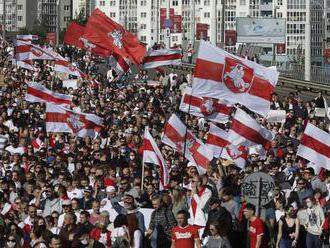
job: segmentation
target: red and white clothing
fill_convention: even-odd
[[[173,228],[172,229],[172,240],[176,241],[175,242],[175,246],[178,247],[190,248],[194,248],[195,240],[195,239],[199,238],[199,236],[198,231],[196,227],[191,225],[188,225],[184,227],[177,226]]]
[[[94,228],[90,233],[90,237],[95,240],[101,243],[107,248],[111,248],[111,232],[107,230],[106,232],[101,232],[101,230],[97,228]]]
[[[206,216],[203,210],[208,201],[211,197],[212,193],[208,188],[204,187],[203,188],[193,195],[190,208],[189,207],[190,219],[189,223],[196,226],[205,227],[207,221]]]

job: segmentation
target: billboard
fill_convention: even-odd
[[[207,40],[208,34],[208,26],[209,28],[208,24],[201,23],[197,23],[196,26],[196,39],[199,40]]]
[[[235,46],[236,44],[236,31],[234,30],[225,30],[225,45],[228,46]]]
[[[51,45],[54,46],[56,42],[56,35],[53,31],[52,33],[46,33],[46,42]]]
[[[273,43],[281,44],[285,43],[286,25],[286,19],[272,18],[237,18],[236,22],[237,42],[242,43],[258,43],[275,44]]]

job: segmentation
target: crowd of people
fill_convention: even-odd
[[[0,71],[2,78],[0,92],[0,247],[108,247],[172,247],[241,248],[278,247],[282,248],[299,247],[316,248],[329,245],[330,193],[330,172],[309,163],[295,154],[307,121],[329,132],[327,118],[315,116],[315,108],[325,108],[324,99],[321,93],[314,99],[305,102],[298,91],[281,97],[273,93],[271,109],[287,110],[286,123],[268,123],[264,118],[258,118],[259,122],[277,134],[266,155],[250,154],[244,170],[236,166],[233,162],[214,158],[205,175],[199,175],[197,168],[186,160],[183,156],[161,142],[161,135],[166,119],[175,112],[199,139],[205,141],[209,125],[205,119],[187,115],[178,110],[184,88],[191,83],[191,73],[178,74],[169,69],[159,70],[154,76],[142,71],[122,80],[111,67],[105,74],[100,71],[100,60],[88,52],[70,47],[59,47],[59,52],[100,83],[96,88],[87,81],[79,81],[77,89],[63,87],[63,76],[52,70],[52,61],[34,61],[35,72],[16,67],[10,59],[12,45],[2,40],[0,46]],[[80,138],[72,134],[45,132],[45,104],[25,101],[26,83],[30,81],[36,81],[56,92],[73,95],[73,110],[96,114],[104,119],[104,127],[96,137]],[[260,170],[271,175],[276,183],[274,197],[261,211],[260,217],[256,212],[256,206],[244,201],[244,197],[241,193],[241,185],[247,175]],[[146,163],[142,171],[143,133],[147,125],[162,153],[170,173],[170,184],[165,190],[159,191],[160,174],[158,166]],[[204,219],[205,225],[197,225],[197,219]],[[230,124],[224,124],[222,128],[228,128]],[[152,80],[153,84],[148,84],[148,80]]]

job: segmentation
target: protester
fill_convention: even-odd
[[[311,123],[318,128],[328,132],[329,125],[325,117],[316,116],[315,107],[325,107],[325,97],[320,93],[316,99],[309,99],[300,92],[289,92],[273,93],[270,105],[272,110],[286,110],[285,120],[281,123],[275,123],[249,112],[262,125],[273,132],[275,137],[263,154],[254,151],[246,155],[245,167],[239,168],[235,162],[221,158],[213,158],[203,176],[197,165],[190,162],[176,150],[163,143],[161,138],[165,123],[174,112],[200,140],[205,143],[211,123],[207,118],[198,117],[178,111],[184,89],[191,85],[193,76],[190,71],[181,72],[163,67],[155,77],[153,71],[140,70],[125,77],[103,63],[102,59],[88,51],[70,46],[61,46],[54,49],[75,64],[87,75],[85,79],[63,73],[54,72],[54,62],[46,60],[33,60],[33,70],[27,70],[12,63],[13,44],[0,40],[0,232],[0,247],[7,247],[112,247],[121,244],[131,247],[148,247],[155,244],[159,247],[183,247],[180,242],[198,245],[200,239],[206,247],[243,247],[246,242],[252,247],[321,247],[329,242],[329,217],[330,173],[324,164],[314,164],[296,154],[307,123]],[[46,104],[42,102],[30,102],[26,100],[27,83],[34,80],[54,92],[73,96],[69,108],[78,112],[92,113],[104,119],[102,128],[91,137],[80,137],[75,134],[46,132]],[[275,184],[272,200],[260,210],[260,216],[256,216],[256,206],[247,203],[242,194],[242,184],[245,178],[253,172],[264,172],[270,174]],[[164,159],[165,168],[169,171],[168,185],[162,185],[164,178],[158,164],[143,163],[145,126],[149,130]],[[232,112],[228,122],[216,124],[227,132],[232,122]],[[182,239],[174,233],[187,229],[192,236]],[[194,52],[191,44],[188,50],[188,59],[192,61]],[[89,79],[95,79],[100,83],[95,86]],[[187,153],[192,148],[187,141]],[[190,217],[182,213],[186,210],[190,212]],[[71,79],[76,85],[67,84]]]

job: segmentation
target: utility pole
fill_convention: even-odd
[[[310,1],[306,1],[306,16],[305,35],[305,77],[305,81],[310,81],[311,67],[311,18],[310,14],[311,10]]]
[[[56,3],[56,14],[57,12],[56,19],[56,46],[60,45],[59,44],[59,40],[60,28],[60,0],[57,0]]]
[[[213,8],[213,14],[211,20],[211,43],[216,46],[217,40],[217,0],[213,0],[212,2],[211,0],[211,11]]]
[[[273,49],[272,47],[273,52],[272,57],[272,65],[275,66],[276,64],[276,45],[277,44],[273,43]],[[273,0],[274,9],[273,10],[273,18],[277,19],[277,7],[275,1]]]
[[[222,13],[221,20],[221,48],[225,49],[225,9],[226,3],[225,5],[225,0],[221,0],[221,8],[222,12],[220,13]]]
[[[166,36],[166,47],[169,48],[171,47],[171,30],[169,26],[167,26],[165,30]],[[172,1],[168,0],[167,0],[166,17],[168,23],[166,24],[170,24],[173,25],[173,24],[170,19],[170,2]]]
[[[6,0],[3,0],[3,20],[2,31],[3,39],[6,40],[5,36],[6,34]]]
[[[195,0],[192,0],[192,14],[191,21],[192,19],[191,28],[191,43],[194,48],[195,38],[195,31],[196,27],[195,18]]]

